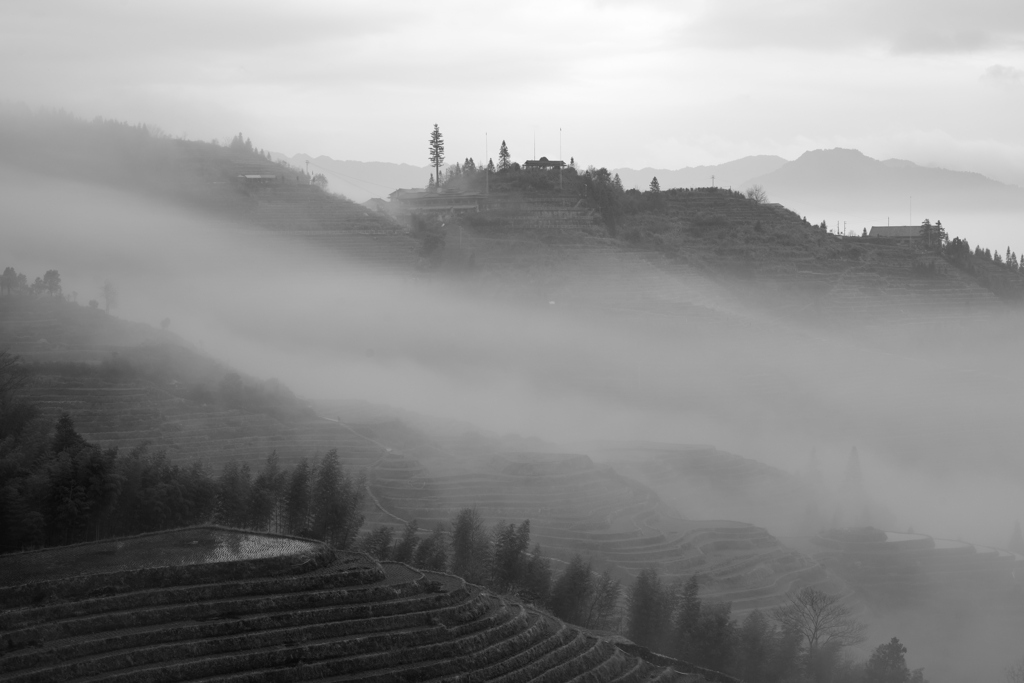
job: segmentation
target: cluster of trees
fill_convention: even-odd
[[[363,535],[356,547],[377,559],[405,562],[422,569],[451,572],[471,582],[546,608],[559,618],[584,627],[617,630],[620,620],[618,604],[621,593],[621,584],[607,573],[596,575],[589,562],[576,554],[554,582],[550,560],[544,558],[538,544],[531,545],[529,519],[517,524],[499,522],[488,530],[475,509],[467,508],[459,511],[447,526],[439,524],[429,535],[423,536],[415,520],[409,522],[397,537],[393,527],[382,526]]]
[[[855,662],[845,657],[843,649],[863,641],[864,626],[857,621],[839,597],[808,587],[790,596],[789,603],[767,613],[755,609],[739,624],[732,617],[729,603],[706,603],[699,596],[699,579],[695,575],[683,584],[664,584],[654,569],[647,568],[638,575],[627,596],[627,636],[638,644],[706,668],[735,676],[749,683],[773,683],[787,681],[831,681],[837,683],[924,683],[923,670],[909,671],[904,657],[906,650],[896,638],[877,648],[867,662]]]
[[[226,526],[294,535],[322,540],[338,548],[348,548],[356,538],[364,520],[360,512],[365,490],[365,482],[360,478],[354,478],[344,470],[336,450],[332,449],[314,462],[303,459],[291,469],[282,468],[275,452],[270,455],[259,472],[254,476],[249,465],[232,462],[225,465],[216,482],[216,505],[213,520]]]
[[[27,276],[23,273],[18,273],[12,266],[7,266],[0,276],[0,294],[12,295],[23,294],[39,295],[46,293],[51,296],[61,297],[63,292],[61,277],[59,271],[55,269],[47,270],[42,277],[37,277],[30,285]],[[109,281],[105,281],[100,292],[100,297],[104,302],[106,312],[117,306],[118,294],[116,287]],[[94,299],[88,302],[92,308],[98,308],[99,302]],[[77,291],[65,298],[69,301],[77,297]]]
[[[290,470],[282,469],[273,453],[254,477],[247,465],[228,464],[216,479],[197,463],[185,467],[168,462],[163,453],[152,453],[145,445],[135,448],[126,456],[88,442],[76,431],[72,418],[65,412],[54,423],[41,417],[38,407],[18,397],[29,376],[16,357],[0,350],[0,553],[215,522],[236,527],[295,534],[320,539],[344,548],[355,538],[363,518],[358,514],[364,486],[344,471],[335,450],[310,463],[304,460]]]
[[[925,247],[943,254],[949,261],[965,270],[973,271],[973,260],[988,262],[1005,267],[1012,272],[1024,272],[1024,254],[1019,260],[1016,253],[1007,246],[1004,257],[998,250],[992,250],[978,246],[972,250],[967,240],[957,237],[950,239],[940,219],[933,224],[927,217],[921,224],[921,237]]]
[[[356,546],[376,559],[406,562],[420,568],[436,571],[447,571],[462,577],[471,582],[539,604],[546,604],[550,593],[551,571],[549,562],[542,557],[539,544],[530,551],[530,523],[528,519],[518,525],[500,522],[491,529],[486,528],[477,510],[466,508],[458,512],[448,526],[438,524],[431,534],[422,537],[416,519],[407,523],[397,539],[391,526],[382,526],[365,534]]]
[[[52,296],[58,296],[62,294],[61,278],[59,273],[56,269],[47,270],[42,277],[36,277],[33,283],[29,285],[27,277],[24,273],[17,273],[13,267],[7,266],[0,276],[0,293],[5,293],[9,296],[13,294],[24,293],[39,294],[46,293]]]
[[[242,133],[238,133],[229,143],[228,148],[237,152],[243,152],[256,155],[268,161],[272,160],[269,152],[254,147],[249,138],[243,138]],[[213,144],[219,144],[216,140]]]

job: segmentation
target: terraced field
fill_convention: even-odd
[[[208,405],[173,394],[167,388],[142,380],[117,382],[42,374],[26,391],[26,396],[42,409],[44,416],[55,419],[61,411],[68,411],[73,417],[77,430],[89,441],[126,451],[146,441],[155,449],[164,449],[170,461],[186,463],[198,459],[215,472],[228,461],[260,463],[274,450],[284,464],[337,448],[349,467],[364,468],[376,461],[382,451],[370,442],[340,424],[314,417],[285,421],[263,414]]]
[[[783,546],[762,528],[735,521],[687,521],[650,489],[606,467],[597,467],[587,456],[529,453],[460,459],[453,455],[443,459],[418,460],[392,452],[370,469],[370,489],[382,508],[403,520],[415,519],[423,526],[449,521],[461,507],[476,507],[485,523],[531,521],[531,537],[540,543],[545,554],[564,560],[579,552],[628,582],[647,566],[655,566],[666,579],[684,579],[695,573],[703,575],[702,596],[733,602],[733,610],[739,613],[780,604],[787,592],[810,584],[834,592],[847,592],[841,581],[814,561]]]
[[[550,616],[488,592],[450,575],[419,571],[399,563],[376,563],[359,554],[337,553],[320,544],[265,535],[269,546],[288,549],[284,554],[226,559],[207,563],[134,569],[132,538],[123,541],[123,568],[71,577],[39,576],[33,583],[0,585],[0,678],[16,682],[85,680],[163,682],[193,680],[246,681],[355,680],[364,681],[698,681],[704,679],[651,664],[619,648],[611,641],[568,626]],[[70,553],[104,552],[95,543],[0,557],[0,580],[10,564],[56,565]],[[139,537],[147,545],[157,539],[174,546],[192,540],[202,543],[232,535],[230,530],[207,528]]]
[[[591,453],[652,487],[665,500],[689,516],[727,519],[756,520],[774,533],[788,535],[815,533],[824,521],[818,511],[818,497],[799,477],[757,461],[728,453],[706,446],[643,442],[596,444]]]
[[[169,337],[147,325],[119,320],[99,310],[67,304],[63,301],[46,296],[32,297],[0,297],[0,347],[29,361],[57,361],[98,362],[115,350],[141,344],[158,342]]]

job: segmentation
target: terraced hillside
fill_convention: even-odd
[[[762,528],[740,522],[685,519],[649,488],[607,467],[596,466],[587,455],[493,452],[484,443],[440,444],[414,458],[394,452],[381,459],[370,471],[369,487],[379,505],[400,520],[416,519],[421,527],[450,520],[460,508],[475,507],[487,523],[531,521],[531,537],[539,541],[546,555],[565,560],[579,552],[627,581],[651,565],[669,579],[703,575],[702,596],[732,602],[734,611],[740,613],[781,603],[788,591],[811,585],[835,592],[847,592],[843,583],[818,563],[784,546]],[[383,443],[390,443],[386,425],[375,426]]]
[[[199,528],[0,557],[0,676],[9,682],[84,680],[163,682],[193,680],[246,681],[355,680],[364,681],[698,681],[704,679],[648,663],[618,648],[611,641],[571,627],[543,613],[488,592],[450,575],[415,570],[400,563],[375,563],[364,556],[335,552],[316,542],[213,528]],[[160,563],[149,561],[155,548],[161,551]]]
[[[149,443],[152,448],[164,450],[171,461],[184,463],[199,459],[214,472],[231,460],[254,463],[261,461],[274,450],[285,464],[336,447],[351,467],[364,468],[376,461],[381,452],[365,439],[341,425],[314,416],[287,420],[252,411],[203,403],[175,393],[157,384],[143,380],[118,382],[37,374],[25,395],[42,409],[44,416],[54,418],[61,412],[70,412],[80,433],[91,442],[126,451],[142,443]]]
[[[709,446],[691,446],[663,443],[634,442],[595,445],[591,452],[602,460],[610,461],[618,468],[650,486],[663,498],[690,516],[730,519],[753,520],[777,533],[787,535],[815,533],[826,520],[816,496],[805,482],[798,477],[760,462],[721,451]]]
[[[23,393],[51,421],[64,411],[71,413],[79,433],[92,442],[126,451],[143,443],[165,451],[171,461],[186,463],[198,459],[214,472],[229,460],[258,463],[275,450],[284,464],[335,448],[354,469],[364,469],[377,460],[383,450],[345,426],[320,418],[285,389],[273,387],[262,407],[233,406],[214,395],[218,385],[231,369],[192,351],[171,334],[121,320],[102,311],[45,297],[4,297],[0,299],[0,346],[29,364],[31,380]]]
[[[172,335],[158,331],[147,325],[125,321],[108,315],[101,310],[77,305],[69,305],[57,298],[47,297],[8,296],[0,298],[0,347],[29,361],[99,362],[115,351],[144,344],[153,344],[175,339]]]
[[[964,273],[936,254],[915,247],[865,239],[828,234],[779,204],[758,204],[735,192],[712,188],[661,192],[657,209],[636,212],[625,219],[623,228],[637,246],[672,256],[678,263],[701,264],[708,270],[736,277],[744,297],[761,307],[790,315],[834,319],[933,317],[937,315],[961,315],[965,309],[998,306],[998,298],[975,277]]]

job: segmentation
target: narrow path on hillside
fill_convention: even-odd
[[[378,441],[359,432],[346,423],[342,422],[340,418],[330,418],[323,416],[317,416],[324,420],[335,423],[358,437],[375,445],[380,449],[378,460],[370,467],[370,476],[372,476],[372,472],[388,454],[396,454],[393,449],[384,445]],[[404,525],[408,522],[384,508],[373,492],[370,483],[369,475],[365,487],[367,494],[373,502],[376,507],[383,513]]]

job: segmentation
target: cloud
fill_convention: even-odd
[[[1008,65],[995,64],[987,68],[981,78],[985,82],[993,83],[1004,86],[1014,86],[1019,87],[1024,85],[1024,70]]]
[[[743,2],[709,3],[685,29],[686,38],[708,46],[732,48],[771,47],[802,50],[829,51],[856,49],[876,49],[892,54],[975,52],[1001,48],[1020,49],[1024,44],[1024,5],[996,0],[982,0],[968,4],[957,0],[916,0],[894,3],[877,0],[843,0],[825,3],[802,0],[748,0]]]

